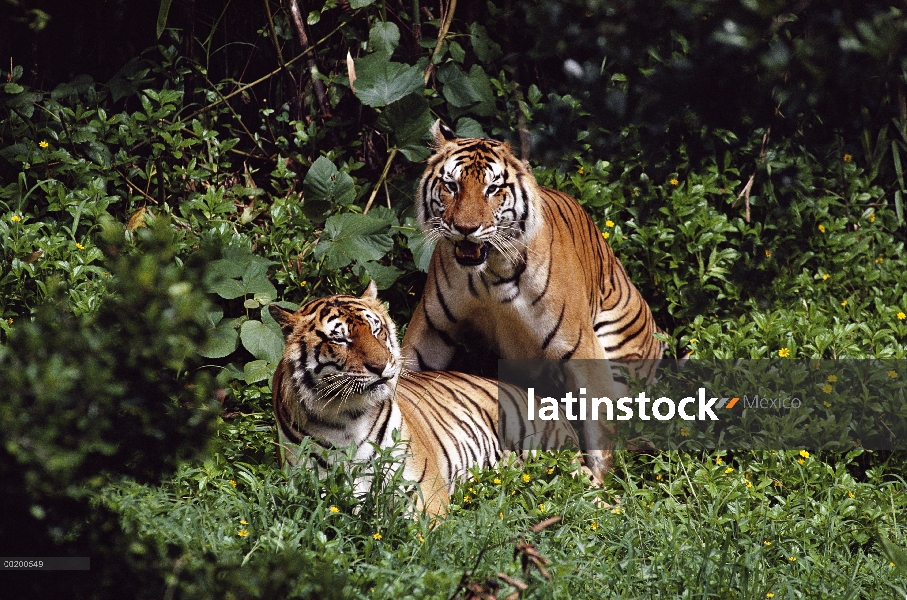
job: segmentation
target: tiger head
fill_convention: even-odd
[[[361,297],[338,295],[312,300],[292,313],[273,304],[268,309],[283,331],[286,341],[281,367],[284,371],[282,397],[290,395],[304,406],[308,413],[327,421],[359,416],[372,406],[392,398],[401,372],[402,363],[396,329],[385,308],[378,299],[375,283],[371,282]]]
[[[491,255],[499,254],[512,263],[519,260],[520,253],[534,233],[536,219],[534,205],[537,196],[535,179],[524,164],[513,155],[508,144],[485,138],[457,138],[453,131],[436,120],[432,129],[435,150],[419,185],[417,201],[417,218],[427,237],[435,241],[453,243],[455,260],[462,266],[473,267],[484,265]]]

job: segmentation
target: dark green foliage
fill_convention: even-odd
[[[170,225],[164,219],[140,231],[135,246],[126,242],[123,227],[110,223],[101,241],[108,256],[106,263],[112,277],[107,296],[94,316],[78,319],[63,300],[37,306],[34,319],[16,323],[0,353],[0,420],[2,424],[2,477],[13,501],[4,511],[0,527],[6,554],[52,556],[63,554],[92,557],[102,565],[124,545],[112,526],[115,522],[106,510],[97,511],[89,505],[90,498],[112,479],[127,475],[140,481],[154,481],[172,472],[181,461],[204,454],[212,428],[214,392],[209,374],[198,371],[198,347],[205,340],[204,315],[208,305],[201,283],[205,265],[211,254],[196,253],[182,266],[175,261],[175,237]],[[51,290],[50,298],[64,298],[63,289]]]

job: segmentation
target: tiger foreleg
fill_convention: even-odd
[[[456,345],[454,341],[456,332],[449,329],[442,328],[442,324],[433,322],[428,316],[426,302],[432,300],[427,295],[419,303],[406,330],[401,346],[401,353],[404,363],[404,368],[413,371],[442,370],[447,369],[452,361],[456,350]]]

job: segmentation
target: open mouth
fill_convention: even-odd
[[[364,389],[364,391],[371,391],[388,382],[388,378],[383,377],[379,379],[368,385]]]
[[[481,242],[477,243],[470,242],[466,240],[455,243],[455,257],[458,263],[462,265],[479,265],[485,262],[488,256],[488,248],[487,244]]]

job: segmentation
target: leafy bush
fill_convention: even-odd
[[[440,117],[461,135],[506,138],[532,165],[540,182],[573,194],[587,208],[653,308],[675,354],[689,348],[702,357],[904,358],[907,336],[904,242],[904,20],[901,8],[879,2],[785,4],[765,1],[572,2],[509,5],[462,3],[451,13],[427,5],[364,1],[323,3],[294,19],[295,2],[163,3],[155,7],[114,1],[108,19],[124,24],[116,36],[69,41],[94,57],[123,56],[104,45],[120,39],[160,41],[137,57],[67,80],[79,51],[45,59],[70,33],[61,4],[25,16],[35,29],[0,20],[0,43],[15,59],[0,92],[0,348],[5,480],[11,503],[2,529],[39,547],[101,558],[88,579],[70,578],[89,596],[256,597],[448,597],[500,585],[497,573],[526,579],[536,595],[568,597],[686,595],[725,597],[903,597],[905,582],[897,548],[907,545],[898,514],[904,503],[903,456],[814,454],[801,465],[795,452],[718,457],[682,455],[632,456],[603,490],[592,490],[568,476],[570,457],[562,456],[481,473],[458,489],[448,518],[434,527],[405,517],[392,488],[384,488],[357,514],[340,471],[319,482],[311,472],[278,473],[274,468],[269,382],[283,343],[266,307],[275,300],[290,308],[312,297],[355,291],[374,278],[401,326],[418,300],[431,248],[417,230],[411,207],[432,120]],[[189,458],[207,445],[211,414],[205,407],[216,388],[224,404],[212,455]],[[520,535],[551,562],[549,582],[520,548],[509,538]],[[530,526],[557,513],[563,524],[528,533]]]

